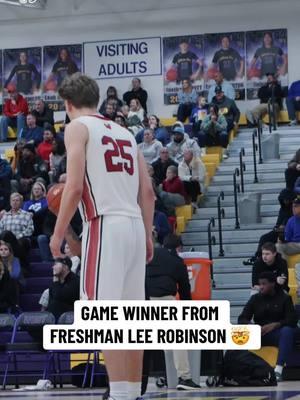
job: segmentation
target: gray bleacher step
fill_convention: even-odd
[[[257,248],[257,243],[243,243],[238,245],[236,244],[224,244],[224,251],[226,255],[226,256],[231,257],[234,255],[238,257],[243,257],[247,258],[250,257],[256,252]],[[196,244],[198,245],[193,245],[194,251],[207,252],[208,250],[208,246],[206,245],[200,245]],[[219,253],[219,248],[218,246],[214,246],[212,247],[213,257],[217,257]],[[185,246],[184,244],[184,251],[188,251],[190,248],[190,246]]]
[[[220,289],[214,288],[212,292],[212,300],[229,300],[230,302],[234,301],[240,303],[238,304],[242,304],[249,299],[250,295],[250,287],[248,288],[235,288],[233,291],[232,288],[226,289]]]
[[[247,288],[251,284],[251,280],[252,274],[248,272],[240,272],[240,271],[236,273],[228,273],[228,271],[221,273],[217,273],[214,269],[214,281],[216,285],[217,289],[218,288],[222,287],[222,285],[228,285],[232,283],[235,284],[239,284],[248,285]]]
[[[269,230],[273,228],[277,219],[273,217],[262,217],[262,224],[250,224],[244,225],[242,223],[239,230],[247,230],[264,229]],[[207,232],[207,227],[209,219],[205,220],[197,219],[193,218],[193,219],[189,221],[187,226],[186,231],[194,231],[196,230],[202,232],[204,231]],[[235,230],[235,219],[226,219],[222,221],[223,231],[230,230]],[[217,227],[212,230],[217,231]]]
[[[251,283],[250,285],[251,280],[243,283],[241,282],[227,282],[217,283],[215,280],[215,286],[214,290],[230,290],[243,289],[247,289],[249,292],[251,289]]]
[[[285,183],[283,180],[282,182],[274,183],[263,183],[263,185],[257,184],[248,184],[247,187],[247,192],[258,192],[260,191],[264,193],[277,193],[277,194],[285,187]],[[221,190],[222,191],[223,191],[225,195],[233,195],[233,183],[224,184],[220,185],[220,183],[214,184],[213,182],[208,188],[206,192],[206,193],[211,194],[219,194]]]
[[[251,270],[252,272],[252,266],[244,266],[243,264],[243,260],[244,262],[245,258],[238,255],[234,256],[236,257],[228,257],[230,256],[224,257],[216,257],[213,261],[214,269],[219,270],[219,268],[225,269],[231,271],[231,269],[236,272],[239,268],[243,268],[243,271],[247,271]]]
[[[273,216],[273,215],[277,216],[280,206],[279,204],[275,204],[271,205],[261,205],[260,209],[262,217],[263,216]],[[200,217],[206,216],[210,217],[211,216],[217,215],[217,207],[206,207],[204,208],[197,208],[195,212],[195,218],[197,218],[197,216],[202,216]],[[234,206],[224,206],[222,203],[222,207],[224,210],[225,214],[225,218],[228,217],[228,218],[234,216]]]
[[[284,171],[287,165],[286,161],[283,161],[282,163],[278,165],[270,164],[258,164],[257,167],[257,171],[258,175],[261,174],[269,174],[273,172],[277,174],[282,173],[280,174],[284,174]],[[232,175],[233,172],[235,168],[233,166],[220,164],[222,165],[217,169],[216,176],[231,175]],[[253,175],[254,173],[254,168],[253,163],[248,163],[246,166],[246,170],[244,171],[244,175]]]
[[[239,158],[238,154],[236,154],[230,155],[230,150],[228,159],[224,160],[223,161],[224,165],[231,165],[238,166],[239,164]],[[295,152],[296,151],[292,152],[291,152],[280,154],[280,160],[283,161],[288,162],[293,156]],[[253,157],[252,152],[251,154],[247,154],[243,159],[245,162],[251,164],[249,163],[253,162]],[[268,160],[268,163],[272,162],[275,163],[279,161],[278,159],[271,159],[273,160]]]
[[[284,174],[281,170],[281,172],[275,172],[269,171],[271,172],[260,172],[257,174],[259,183],[278,182],[284,182]],[[231,183],[233,179],[232,175],[234,171],[234,168],[231,174],[223,175],[218,175],[218,174],[214,176],[211,183],[214,184],[218,183],[219,184],[224,184],[225,182],[229,182]],[[248,183],[253,184],[254,180],[254,174],[249,172],[246,174],[244,174],[244,181],[245,185],[250,184]]]
[[[258,243],[258,238],[268,232],[267,230],[261,230],[257,231],[255,230],[249,231],[246,230],[242,231],[224,231],[222,237],[223,235],[223,243],[233,244],[240,243]],[[184,245],[205,244],[207,244],[208,240],[208,236],[206,232],[186,232],[182,234],[182,238]],[[213,234],[215,236],[217,245],[219,242],[218,231],[214,231]]]
[[[274,211],[267,212],[267,211],[261,213],[262,217],[262,222],[266,222],[273,223],[273,225],[275,225],[276,219],[278,212]],[[234,212],[228,212],[225,219],[222,220],[224,226],[232,226],[232,229],[235,229],[235,216]],[[215,217],[215,219],[217,215],[216,212],[210,215],[208,214],[209,215],[194,214],[193,220],[200,220],[207,221],[211,218],[209,217]]]
[[[278,194],[280,193],[276,193],[272,192],[274,193],[262,193],[262,203],[267,200],[270,201],[278,201]],[[210,202],[213,200],[214,200],[216,204],[217,200],[217,199],[215,195],[214,194],[206,193],[204,197],[204,200],[202,204],[205,206],[205,202],[207,201]],[[232,206],[234,201],[234,196],[232,195],[225,195],[224,201],[222,201],[222,205],[225,201],[230,202]]]

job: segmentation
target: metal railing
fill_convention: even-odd
[[[254,130],[252,134],[252,140],[253,154],[253,158],[254,176],[254,183],[258,183],[257,166],[256,151],[257,153],[258,147],[255,140],[256,136],[256,130]]]
[[[258,144],[259,160],[259,164],[261,164],[263,163],[262,154],[261,139],[263,127],[262,129],[262,120],[259,120],[258,122],[258,126],[256,130],[256,134],[258,139]]]
[[[240,178],[241,188],[241,192],[244,193],[244,171],[246,171],[246,165],[243,161],[243,156],[245,156],[245,149],[243,148],[242,147],[239,154],[240,170]]]
[[[225,254],[223,246],[223,239],[222,224],[222,220],[225,216],[225,212],[224,208],[221,207],[221,201],[223,201],[225,196],[223,191],[221,191],[219,195],[217,200],[218,216],[218,224],[219,244],[219,256],[223,257]]]
[[[208,244],[209,258],[211,261],[211,267],[210,271],[211,277],[212,287],[215,287],[214,277],[213,268],[213,261],[212,246],[216,244],[216,240],[214,235],[212,235],[212,227],[215,227],[215,218],[213,217],[211,217],[208,224],[207,228],[208,238]]]
[[[240,229],[239,217],[238,206],[238,194],[240,191],[240,186],[237,182],[237,177],[238,177],[240,173],[238,168],[236,168],[233,175],[234,196],[235,217],[235,229]]]

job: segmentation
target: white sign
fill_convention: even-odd
[[[161,40],[158,36],[151,38],[115,40],[111,41],[87,42],[83,44],[84,56],[83,55],[84,65],[84,72],[94,79],[129,78],[127,77],[142,76],[161,75]]]

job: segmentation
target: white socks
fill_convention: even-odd
[[[114,400],[135,400],[139,397],[141,397],[141,382],[130,382],[122,381],[120,382],[110,382],[110,397]]]
[[[282,375],[283,367],[284,366],[276,365],[275,370],[275,374],[276,372],[279,373],[281,375]]]

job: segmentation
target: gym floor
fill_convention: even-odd
[[[277,388],[230,388],[208,389],[204,387],[200,390],[196,391],[185,391],[165,390],[149,392],[144,396],[145,400],[194,400],[204,398],[210,400],[300,400],[300,382],[285,382],[279,384]],[[60,390],[53,390],[45,392],[19,392],[7,390],[0,392],[1,397],[11,400],[15,399],[18,400],[22,399],[31,400],[54,400],[57,398],[61,400],[101,400],[103,390],[96,389],[92,390],[70,389],[64,389]]]

